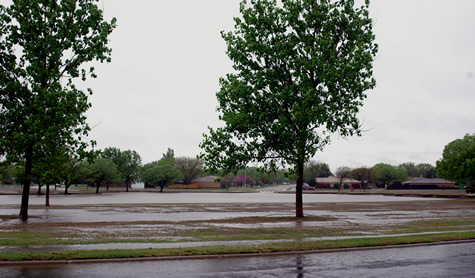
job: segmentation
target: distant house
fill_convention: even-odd
[[[197,184],[198,186],[198,188],[221,188],[221,184],[219,182],[215,182],[215,180],[219,177],[215,176],[206,176],[194,180],[193,179],[192,184]]]
[[[334,188],[334,184],[340,184],[340,179],[334,176],[328,176],[330,177],[316,178],[317,186],[317,188]],[[346,178],[344,180],[343,178],[342,186],[346,185],[345,184],[354,188],[361,188],[361,182],[357,180]]]
[[[453,189],[457,188],[455,182],[452,182],[444,179],[436,178],[425,178],[421,177],[419,178],[415,178],[409,181],[404,182],[400,185],[396,186],[391,186],[387,188],[389,189]]]

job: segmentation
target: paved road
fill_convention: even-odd
[[[438,245],[432,246],[397,248],[374,250],[279,256],[271,257],[259,257],[165,261],[133,262],[90,264],[73,264],[19,267],[4,267],[0,269],[0,276],[5,278],[12,277],[112,277],[257,277],[261,278],[274,277],[295,277],[299,278],[326,277],[449,277],[475,277],[475,243]]]

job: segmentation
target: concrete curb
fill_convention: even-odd
[[[405,248],[429,246],[453,244],[475,243],[475,239],[469,240],[461,240],[425,243],[380,246],[362,247],[315,250],[281,252],[263,253],[228,254],[216,255],[202,255],[180,256],[149,257],[133,258],[100,259],[66,260],[55,260],[33,261],[0,261],[0,266],[16,266],[39,265],[50,265],[73,264],[107,263],[134,262],[159,261],[180,260],[216,259],[235,258],[258,257],[269,257],[276,256],[297,255],[314,254],[325,253],[348,252],[397,248]]]

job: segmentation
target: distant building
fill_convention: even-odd
[[[401,188],[393,188],[392,186],[387,189],[453,189],[457,188],[455,182],[452,182],[444,179],[436,178],[430,178],[418,177],[420,178],[415,178],[409,181],[404,182],[399,186],[395,186]]]
[[[336,184],[340,185],[340,179],[334,176],[330,176],[328,177],[316,178],[317,186],[317,188],[334,188],[335,183]],[[345,184],[354,188],[361,188],[361,183],[360,181],[348,178],[344,178],[342,184],[341,184],[343,188]]]
[[[221,188],[221,184],[218,182],[216,182],[217,176],[206,176],[194,180],[193,179],[192,184],[197,184],[198,186],[198,188]]]

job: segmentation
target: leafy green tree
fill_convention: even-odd
[[[64,184],[65,188],[64,194],[67,195],[69,190],[69,189],[73,183],[85,178],[82,174],[80,161],[75,158],[69,156],[69,157],[66,158],[61,166],[60,174],[59,175],[61,180]]]
[[[175,158],[174,151],[173,149],[169,148],[168,148],[166,153],[163,154],[161,160],[170,160]]]
[[[85,68],[85,64],[94,61],[110,61],[111,49],[107,47],[108,37],[115,27],[115,18],[110,22],[104,22],[102,12],[97,6],[94,0],[46,1],[48,0],[13,0],[10,7],[0,6],[0,154],[6,154],[11,161],[25,160],[24,186],[19,217],[26,222],[28,218],[28,204],[34,153],[46,145],[57,145],[66,146],[78,153],[84,152],[90,142],[84,141],[90,129],[86,121],[85,113],[90,106],[88,99],[91,89],[86,93],[76,87],[75,82],[79,77],[82,81],[90,76],[96,78],[93,67]]]
[[[404,162],[406,163],[402,163],[397,167],[401,167],[405,169],[406,169],[407,172],[409,177],[418,177],[421,175],[419,170],[415,164],[416,163],[410,162]]]
[[[354,1],[304,0],[263,1],[254,0],[241,2],[240,10],[242,17],[235,19],[235,32],[221,33],[227,45],[227,54],[232,61],[235,72],[220,79],[220,90],[217,94],[219,118],[225,122],[225,127],[209,130],[200,146],[204,152],[201,156],[208,168],[214,171],[242,168],[250,162],[261,162],[266,170],[290,167],[290,174],[296,174],[296,217],[304,217],[302,192],[304,164],[330,141],[330,134],[336,133],[343,137],[360,134],[360,122],[356,116],[366,97],[366,91],[376,86],[372,73],[372,63],[377,51],[368,10],[369,0],[362,7],[354,7]]]
[[[96,194],[99,193],[99,189],[102,184],[106,183],[107,187],[107,192],[109,188],[109,183],[116,183],[121,182],[121,176],[118,170],[116,165],[109,159],[100,157],[95,159],[93,163],[89,165],[89,174],[90,172],[89,180],[96,184]]]
[[[406,169],[402,167],[398,167],[388,164],[383,163],[379,163],[375,165],[374,164],[373,168],[377,173],[378,178],[376,180],[377,183],[385,185],[390,185],[394,183],[395,182],[401,182],[405,181],[408,176],[407,170]]]
[[[414,178],[419,177],[430,178],[434,178],[436,175],[436,171],[435,167],[428,163],[421,163],[416,165],[415,163],[411,162],[406,162],[401,164],[397,167],[400,167],[404,168],[408,172],[408,176]]]
[[[295,181],[286,171],[282,170],[278,170],[271,172],[268,174],[270,183],[272,184],[276,184],[289,183]]]
[[[416,165],[417,171],[418,171],[418,175],[427,178],[435,178],[436,176],[436,167],[428,163],[421,163]]]
[[[9,177],[10,175],[11,163],[7,162],[5,158],[4,157],[0,155],[0,184],[2,184],[4,179]]]
[[[144,166],[141,172],[142,180],[143,182],[153,186],[160,186],[160,192],[163,192],[163,188],[180,180],[184,178],[182,174],[179,170],[166,160],[161,160],[161,161],[149,163]]]
[[[82,181],[87,181],[91,176],[91,169],[90,165],[87,160],[79,160],[78,157],[71,154],[66,154],[63,159],[60,169],[59,176],[65,187],[64,195],[67,195],[70,187],[75,183]],[[92,160],[98,154],[93,152],[93,155],[88,158]]]
[[[42,194],[41,193],[41,187],[46,184],[46,201],[48,207],[49,205],[49,186],[57,183],[61,182],[61,176],[62,166],[68,158],[71,152],[71,148],[67,146],[63,146],[59,144],[39,144],[35,147],[39,148],[34,151],[32,172],[33,176],[35,176],[38,183],[38,195]]]
[[[24,161],[18,161],[20,162],[13,163],[11,164],[11,168],[9,172],[10,173],[10,177],[14,180],[14,183],[19,184],[23,184],[24,182],[24,176],[25,172]]]
[[[475,133],[471,135],[467,133],[463,138],[455,140],[447,144],[444,148],[441,159],[437,161],[437,172],[440,177],[456,182],[466,184],[468,185],[467,192],[475,193]]]
[[[183,179],[183,183],[187,185],[187,184],[191,184],[192,180],[193,180],[198,177],[203,173],[203,162],[200,160],[196,158],[186,157],[179,157],[174,159],[173,166],[174,166],[181,172],[184,178]]]
[[[139,180],[139,170],[141,166],[141,158],[139,154],[135,151],[131,150],[121,151],[120,149],[111,147],[105,149],[102,153],[102,157],[109,159],[116,165],[121,176],[123,181],[125,181],[126,185],[126,190],[127,192],[132,183]]]
[[[311,160],[305,164],[304,173],[304,181],[305,181],[311,186],[316,186],[316,178],[319,177],[328,177],[332,175],[332,173],[328,165],[328,164]]]
[[[38,184],[38,195],[42,194],[41,193],[41,188],[44,184],[46,187],[46,191],[45,206],[49,206],[49,193],[50,185],[58,183],[60,180],[60,168],[62,163],[62,155],[60,146],[46,145],[45,146],[51,147],[46,149],[44,148],[40,151],[35,152],[36,155],[41,154],[41,156],[34,156],[33,160],[34,162],[33,166],[32,173],[36,176]]]

